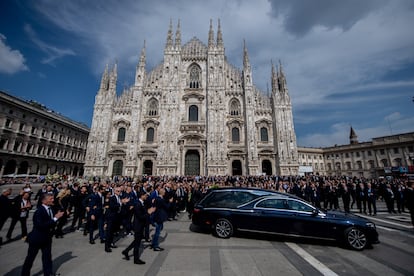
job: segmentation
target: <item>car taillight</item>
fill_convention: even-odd
[[[193,211],[193,213],[197,213],[201,211],[202,210],[198,208],[194,208]]]

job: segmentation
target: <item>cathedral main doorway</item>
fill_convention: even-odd
[[[267,175],[272,175],[272,165],[270,161],[268,160],[263,160],[262,163],[262,172]]]
[[[200,175],[200,156],[198,151],[196,150],[188,150],[185,156],[185,175]]]
[[[232,175],[242,175],[242,165],[240,160],[234,160],[232,163]]]
[[[113,163],[113,167],[112,176],[122,176],[123,174],[122,175],[123,167],[123,161],[121,160],[117,160]]]
[[[143,174],[145,175],[149,175],[149,176],[153,175],[153,162],[150,160],[145,160],[143,164]]]

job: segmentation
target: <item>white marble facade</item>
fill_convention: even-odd
[[[116,94],[117,66],[105,69],[95,101],[92,125],[89,137],[85,163],[85,176],[106,176],[123,175],[132,177],[145,174],[150,175],[249,175],[266,174],[295,175],[298,171],[298,154],[292,114],[292,107],[284,73],[281,65],[269,68],[271,83],[271,92],[269,97],[254,85],[246,45],[242,51],[243,66],[242,71],[227,62],[221,29],[219,21],[216,34],[211,21],[207,45],[195,37],[185,44],[181,43],[180,21],[174,34],[171,22],[167,35],[163,62],[150,71],[146,71],[146,49],[144,45],[137,65],[134,84],[119,95]]]

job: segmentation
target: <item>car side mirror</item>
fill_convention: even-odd
[[[317,209],[313,209],[312,214],[313,216],[317,216],[319,214],[319,210]]]

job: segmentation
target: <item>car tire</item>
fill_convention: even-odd
[[[362,250],[368,246],[368,241],[366,236],[364,232],[361,230],[355,227],[351,227],[345,230],[345,241],[347,246],[353,249],[358,251]]]
[[[233,227],[232,223],[228,220],[224,218],[221,218],[216,220],[213,230],[215,235],[220,238],[227,239],[225,238],[230,238],[233,234]]]

